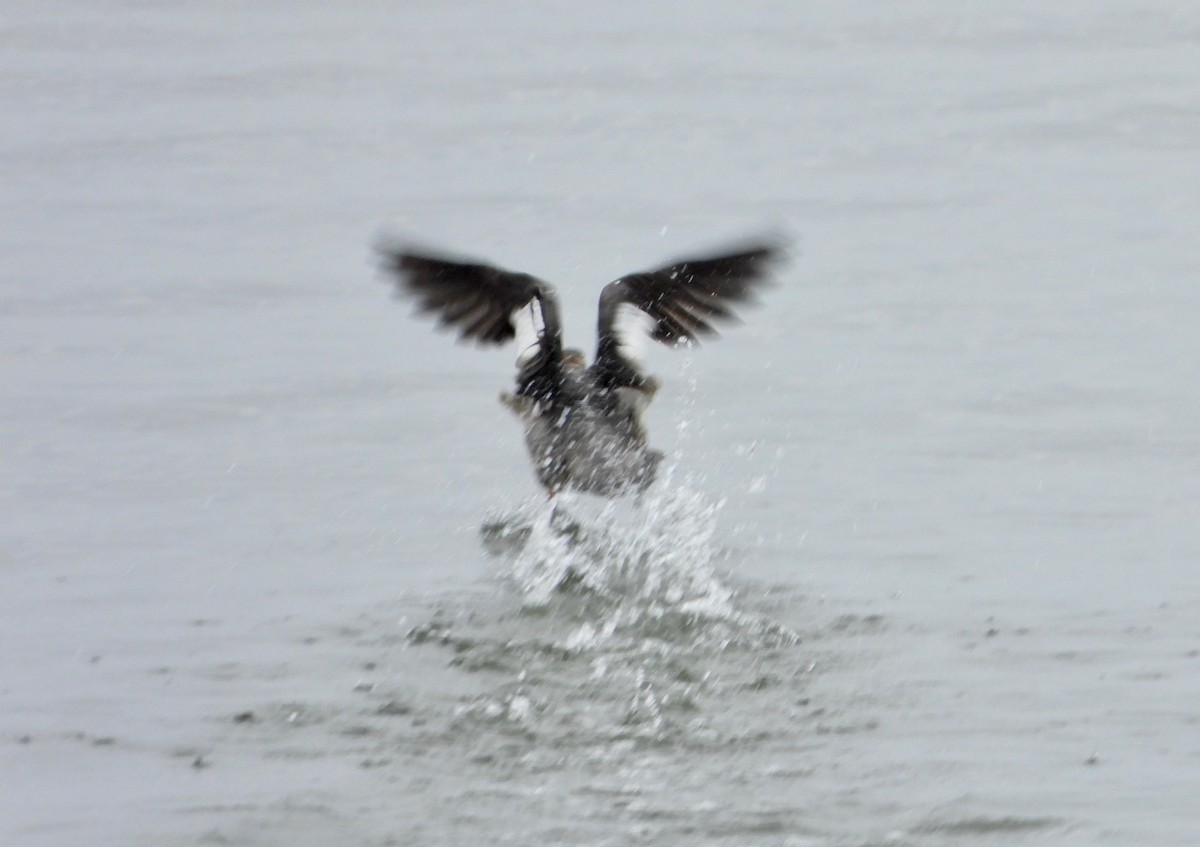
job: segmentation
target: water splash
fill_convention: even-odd
[[[531,606],[547,602],[552,591],[567,586],[612,598],[636,598],[674,608],[689,606],[723,608],[730,595],[712,571],[712,541],[719,504],[707,502],[697,491],[667,483],[651,490],[640,503],[608,502],[595,514],[595,504],[563,496],[534,516],[527,544],[512,566],[511,576]]]
[[[737,610],[735,593],[717,573],[718,548],[712,543],[721,502],[713,502],[690,486],[675,484],[669,473],[638,502],[598,502],[588,497],[560,497],[556,502],[532,504],[516,515],[492,518],[484,527],[485,542],[492,551],[510,558],[506,581],[518,592],[522,614],[541,618],[543,633],[558,630],[557,647],[575,653],[614,649],[619,645],[645,653],[657,645],[725,647],[733,643],[788,640],[771,624]]]
[[[720,746],[746,733],[741,721],[725,721],[729,701],[756,697],[764,665],[800,663],[798,634],[757,610],[755,599],[734,587],[723,574],[724,550],[714,541],[723,502],[707,496],[665,463],[658,479],[641,497],[607,501],[580,494],[559,495],[553,502],[534,500],[514,511],[490,515],[480,530],[484,546],[505,563],[500,578],[509,591],[465,610],[436,633],[413,630],[411,642],[431,640],[454,647],[453,666],[488,680],[489,692],[462,704],[456,718],[480,744],[502,748],[529,732],[531,751],[553,757],[565,749],[609,757],[618,744],[641,748],[680,744]],[[687,413],[678,424],[677,444],[688,440]],[[796,669],[784,675],[802,682],[807,675]]]

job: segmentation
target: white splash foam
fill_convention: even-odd
[[[513,563],[511,577],[521,591],[525,606],[538,607],[549,604],[559,592],[574,591],[602,599],[616,611],[640,614],[678,614],[720,618],[732,615],[732,593],[714,572],[712,540],[718,506],[706,500],[700,493],[683,486],[675,486],[669,478],[651,488],[640,504],[618,502],[603,504],[598,514],[589,514],[591,503],[566,497],[534,514],[527,541]],[[611,618],[607,623],[580,630],[575,637],[579,643],[592,642],[610,633],[615,625]]]

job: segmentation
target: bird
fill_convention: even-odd
[[[779,239],[756,239],[728,249],[673,261],[655,269],[626,275],[604,286],[599,297],[596,354],[589,366],[582,350],[564,347],[559,307],[554,286],[534,276],[439,251],[393,243],[376,245],[384,269],[400,297],[415,300],[418,314],[433,316],[442,329],[457,331],[460,340],[491,347],[517,342],[515,390],[500,394],[500,400],[520,419],[535,475],[551,499],[568,490],[610,498],[643,493],[654,481],[665,454],[650,447],[642,413],[660,387],[658,378],[643,373],[638,353],[640,341],[646,337],[670,347],[690,347],[718,335],[713,323],[738,321],[733,306],[755,302],[758,291],[770,282],[772,268],[784,255]]]

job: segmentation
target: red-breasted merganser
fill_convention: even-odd
[[[416,249],[380,247],[385,264],[401,293],[416,298],[420,312],[436,315],[441,326],[456,329],[460,339],[496,346],[515,340],[519,346],[515,392],[501,394],[501,401],[516,413],[524,425],[526,444],[538,478],[551,496],[568,489],[609,497],[645,490],[653,481],[663,453],[649,448],[640,413],[657,392],[658,379],[643,374],[632,351],[637,333],[648,330],[651,338],[669,346],[692,346],[703,337],[716,336],[713,321],[737,319],[730,306],[748,301],[766,281],[772,264],[783,256],[779,244],[760,240],[738,250],[673,262],[656,270],[628,275],[604,286],[599,301],[597,353],[589,368],[581,351],[563,347],[558,306],[553,287],[535,277],[476,262]]]

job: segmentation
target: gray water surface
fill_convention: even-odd
[[[0,841],[25,845],[803,845],[1196,844],[1200,782],[1200,346],[1197,342],[1200,196],[1200,11],[1176,2],[840,4],[606,4],[587,11],[550,4],[12,2],[0,18],[0,352],[0,498]],[[557,519],[534,484],[514,421],[495,399],[510,383],[512,354],[457,347],[390,299],[369,251],[379,233],[409,237],[534,273],[559,286],[569,343],[590,345],[597,291],[611,278],[746,234],[783,231],[794,239],[793,260],[747,323],[695,352],[653,351],[650,368],[665,381],[648,423],[672,473],[641,505],[572,500]]]

